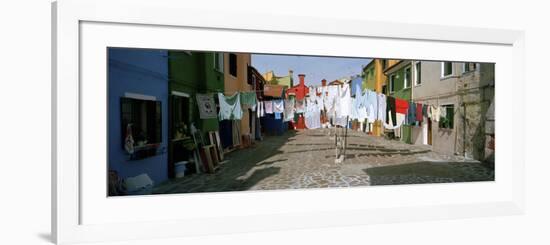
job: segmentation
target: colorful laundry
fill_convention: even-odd
[[[264,101],[264,106],[266,115],[267,114],[273,114],[273,103],[270,99],[270,101]]]

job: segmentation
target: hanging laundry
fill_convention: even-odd
[[[409,107],[409,102],[403,99],[397,98],[395,98],[395,102],[396,108],[395,106],[396,113],[407,114],[407,111]]]
[[[264,103],[263,101],[259,101],[257,107],[257,116],[258,118],[263,117],[264,117],[265,114]]]
[[[423,115],[424,117],[423,110],[423,105],[419,103],[417,103],[416,106],[416,122],[417,120],[420,124],[423,120]]]
[[[221,93],[218,93],[218,97],[220,106],[220,110],[218,116],[220,121],[223,120],[239,120],[242,118],[243,112],[241,106],[239,93],[235,93],[234,95],[230,96],[226,96]]]
[[[357,98],[352,98],[352,105],[350,119],[356,119],[362,122],[367,118],[367,110],[365,106],[363,106],[361,101],[362,99],[360,96],[359,98],[355,97]],[[361,92],[357,92],[356,95],[357,97],[360,93],[361,95]]]
[[[386,123],[389,124],[391,120],[393,126],[396,126],[397,119],[396,118],[396,101],[394,97],[388,96],[385,98],[387,99],[386,108],[386,114],[388,114],[388,116],[386,118]]]
[[[195,97],[198,105],[199,111],[199,117],[202,119],[208,119],[217,118],[217,111],[215,102],[213,96],[210,94],[196,94]]]
[[[319,110],[324,110],[324,93],[320,92],[316,94],[315,97],[316,102],[319,107]],[[321,88],[317,88],[317,91],[322,91]]]
[[[384,122],[386,121],[387,114],[386,109],[386,102],[387,104],[386,96],[383,94],[381,93],[377,95],[378,109],[377,116],[377,120]]]
[[[389,122],[388,123],[384,123],[384,128],[390,130],[394,130],[398,129],[405,123],[406,119],[406,114],[398,113],[396,113],[395,121],[392,120],[393,116],[389,117],[388,118]],[[397,132],[396,135],[398,134]]]
[[[432,106],[430,106],[431,114],[432,118],[431,119],[436,122],[439,122],[441,114],[441,110],[439,106],[430,105]]]
[[[406,118],[406,123],[411,125],[416,123],[416,111],[417,113],[416,107],[416,103],[410,102],[409,105],[408,112]]]
[[[356,96],[351,98],[351,110],[350,119],[353,120],[357,119],[358,120],[362,122],[367,118],[367,115],[366,108],[364,105],[364,96],[362,92],[361,93],[361,89],[360,85],[355,84],[355,91],[356,91],[355,95]]]
[[[428,105],[424,104],[423,103],[422,110],[423,117],[428,118]]]
[[[320,118],[320,110],[318,106],[315,101],[315,98],[308,98],[307,101],[306,106],[306,110],[304,114],[305,120],[305,124],[308,129],[314,129],[319,128],[321,127]]]
[[[275,119],[280,120],[281,118],[281,114],[283,113],[278,112],[274,112],[274,115]]]
[[[273,100],[273,112],[276,113],[283,113],[284,111],[284,101],[281,99],[277,99],[279,100]]]
[[[240,93],[241,99],[241,105],[244,107],[249,106],[247,107],[252,107],[256,105],[256,93],[254,92],[242,92]]]
[[[303,99],[296,99],[295,102],[296,113],[301,113],[305,112],[305,100]]]
[[[349,84],[343,84],[339,92],[339,98],[338,96],[339,101],[338,105],[339,105],[338,109],[336,112],[337,117],[345,117],[350,116],[351,112],[351,93],[350,89]]]
[[[339,87],[334,85],[332,85],[327,87],[326,92],[327,93],[324,101],[324,105],[326,109],[328,115],[332,117],[335,113],[335,108],[337,101],[338,95],[338,91]]]
[[[366,108],[367,115],[368,121],[369,123],[373,123],[376,120],[377,116],[377,109],[376,109],[378,105],[377,96],[376,92],[370,90],[366,90],[364,97],[363,95],[364,101],[364,105]]]
[[[273,103],[270,99],[270,101],[264,101],[264,106],[266,115],[267,114],[273,114]]]
[[[295,106],[295,102],[294,98],[289,98],[291,99],[285,99],[284,104],[284,121],[293,121],[294,117]]]

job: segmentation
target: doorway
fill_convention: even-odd
[[[190,110],[190,99],[188,94],[174,92],[170,97],[169,131],[168,154],[168,172],[170,178],[176,178],[176,164],[183,161],[188,161],[192,155],[192,150],[186,150],[186,146],[192,139],[189,133],[190,123],[191,125]],[[189,169],[184,172],[192,172],[196,171],[193,164],[187,164],[186,167],[191,169]]]

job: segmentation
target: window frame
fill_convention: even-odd
[[[476,71],[478,68],[478,63],[476,62],[464,62],[462,66],[463,69],[462,70],[463,75],[464,73],[468,73]],[[469,70],[469,65],[471,64],[475,65],[474,66],[472,70]],[[466,70],[466,67],[468,67],[468,70]]]
[[[395,91],[395,86],[394,86],[396,74],[393,73],[389,75],[389,93],[394,93]]]
[[[442,62],[441,63],[441,78],[446,78],[451,77],[455,74],[454,63],[452,62],[448,62],[444,61]],[[450,74],[445,74],[445,65],[446,63],[450,63],[451,65],[451,69]]]
[[[413,66],[409,65],[404,68],[403,73],[404,78],[403,79],[404,85],[404,89],[410,88],[412,85],[412,81],[409,80],[412,80],[412,67]],[[407,73],[408,74],[408,78],[407,75]],[[407,72],[408,69],[408,73]]]
[[[442,109],[445,108],[445,115],[440,115],[439,123],[438,124],[438,128],[440,129],[453,130],[454,128],[454,115],[456,111],[455,106],[455,104],[442,104],[444,105],[440,105],[440,110],[444,110]],[[447,108],[451,106],[453,110],[451,118],[453,120],[449,120],[450,127],[442,127],[442,118],[450,119],[449,118]]]
[[[233,53],[229,53],[228,56],[228,64],[229,74],[234,77],[237,78],[238,74],[238,58],[237,54]],[[232,61],[232,57],[234,57],[234,72],[233,74]]]
[[[415,62],[414,63],[414,84],[415,86],[419,86],[422,85],[421,70],[422,68],[421,61],[417,61]]]
[[[214,70],[215,70],[221,73],[224,73],[224,53],[222,52],[215,52],[214,55]]]

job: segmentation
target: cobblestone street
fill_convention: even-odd
[[[175,193],[208,192],[310,188],[343,187],[376,185],[481,181],[494,181],[494,171],[475,161],[469,161],[457,156],[448,156],[432,152],[429,146],[412,145],[379,137],[373,137],[357,131],[348,131],[347,146],[345,161],[339,163],[335,162],[334,129],[317,129],[286,133],[281,136],[268,136],[251,148],[235,151],[226,155],[226,161],[215,174],[195,174],[164,183],[155,188],[154,193]]]

